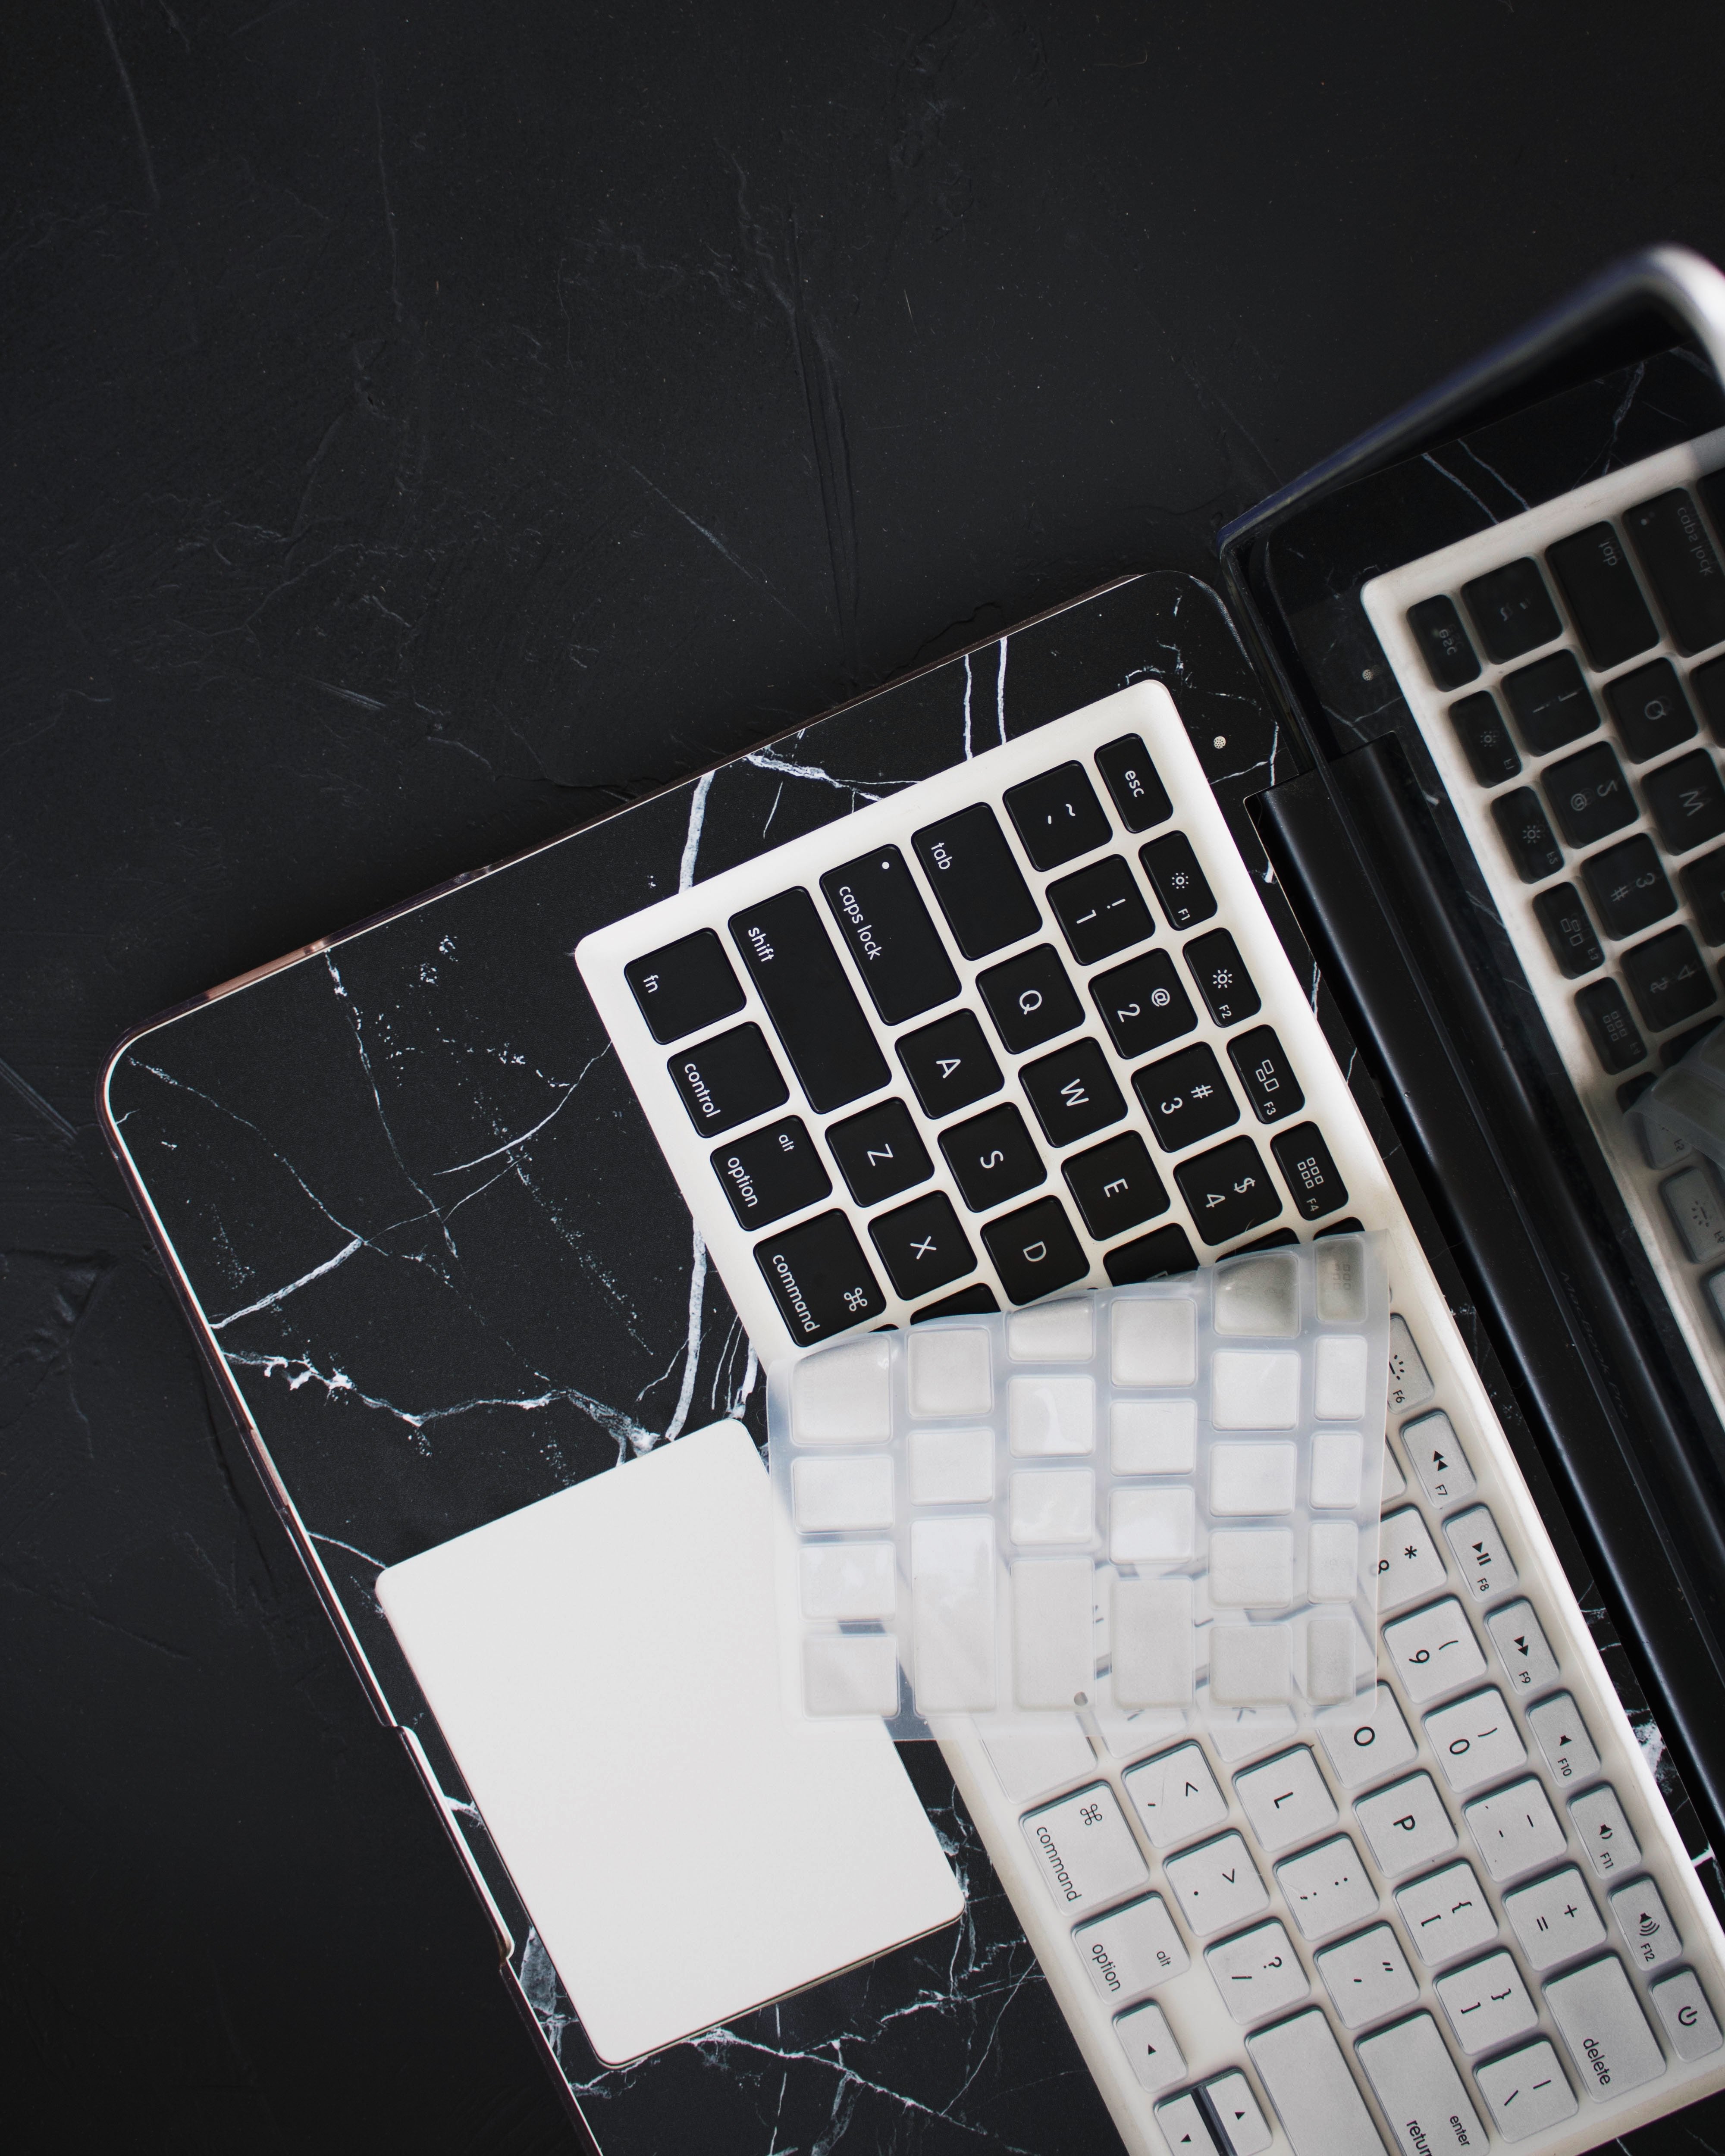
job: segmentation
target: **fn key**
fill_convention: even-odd
[[[756,1245],[755,1256],[792,1338],[801,1343],[814,1342],[882,1314],[886,1304],[850,1223],[842,1213],[834,1209]]]

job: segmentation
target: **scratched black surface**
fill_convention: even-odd
[[[1215,527],[1627,246],[1671,236],[1725,258],[1725,189],[1712,156],[1722,25],[1698,6],[1661,11],[1658,38],[1619,8],[1455,3],[1406,23],[1363,4],[1309,20],[1268,8],[637,8],[92,2],[9,10],[0,152],[0,432],[8,482],[0,567],[0,825],[5,832],[0,1186],[0,1580],[6,1599],[3,1940],[12,2138],[30,2148],[556,2150],[572,2134],[490,1967],[489,1934],[396,1743],[372,1717],[239,1445],[93,1128],[94,1077],[114,1036],[143,1016],[453,874],[527,845],[1125,570],[1204,565]],[[777,2137],[778,2150],[979,2146],[1010,2138],[998,2112],[937,2129],[829,2062],[824,2095]],[[499,1117],[553,1064],[526,1040],[483,1076]],[[696,2061],[659,2145],[700,2135],[722,2062]],[[1696,2118],[1635,2137],[1640,2149],[1725,2146],[1725,2131]],[[458,1373],[454,1338],[387,1394]],[[764,2117],[779,2087],[771,2061],[748,2069]],[[997,1926],[977,1962],[1017,1973]]]

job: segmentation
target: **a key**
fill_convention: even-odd
[[[887,845],[841,865],[820,877],[821,889],[845,945],[882,1021],[895,1026],[950,1000],[958,991],[958,978],[899,848]]]
[[[1217,905],[1189,839],[1176,831],[1142,847],[1139,858],[1171,929],[1182,932],[1214,915]]]
[[[1142,1138],[1129,1131],[1064,1163],[1063,1173],[1088,1231],[1097,1241],[1106,1241],[1168,1209],[1170,1200]]]
[[[1158,951],[1147,953],[1090,981],[1088,991],[1122,1058],[1133,1061],[1194,1029],[1197,1016],[1168,953]]]
[[[1118,1896],[1147,1880],[1147,1866],[1117,1800],[1106,1783],[1096,1783],[1024,1815],[1020,1825],[1037,1870],[1057,1907],[1072,1914]]]
[[[1603,1067],[1611,1074],[1628,1070],[1644,1058],[1646,1050],[1621,991],[1614,979],[1597,981],[1579,992],[1575,998],[1576,1008]]]
[[[1599,725],[1599,715],[1573,653],[1563,649],[1506,676],[1501,685],[1525,747],[1533,755],[1544,755],[1594,731]]]
[[[1059,1202],[1050,1196],[985,1224],[982,1231],[983,1241],[1010,1301],[1020,1306],[1084,1279],[1089,1264]]]
[[[963,1277],[975,1269],[976,1259],[947,1196],[937,1189],[869,1222],[869,1233],[896,1291],[906,1301],[915,1300]]]
[[[1460,1604],[1450,1596],[1384,1629],[1383,1640],[1410,1701],[1420,1705],[1484,1673],[1485,1659]]]
[[[1404,1317],[1394,1312],[1390,1317],[1389,1405],[1393,1413],[1406,1412],[1421,1406],[1432,1397],[1435,1386]]]
[[[1583,2087],[1596,2102],[1613,2099],[1662,2075],[1666,2064],[1620,1963],[1611,1955],[1545,1984],[1543,1995],[1578,2069]]]
[[[1725,2041],[1699,1981],[1693,1971],[1685,1969],[1652,1984],[1650,1994],[1673,2049],[1685,2062],[1692,2062],[1716,2052]]]
[[[980,1214],[1041,1183],[1046,1178],[1043,1160],[1017,1107],[1007,1102],[945,1131],[940,1135],[939,1144],[969,1210]]]
[[[1172,805],[1141,737],[1128,734],[1106,744],[1096,752],[1095,762],[1103,778],[1124,829],[1133,835],[1153,828],[1172,815]]]
[[[664,1045],[705,1029],[744,1008],[745,995],[715,931],[706,927],[632,962],[624,968],[625,976],[655,1040]]]
[[[1680,870],[1678,880],[1685,898],[1693,911],[1702,937],[1711,945],[1725,944],[1725,847],[1704,855]]]
[[[1529,884],[1541,882],[1560,870],[1564,860],[1538,798],[1531,788],[1522,787],[1491,800],[1491,812],[1520,880]]]
[[[1522,557],[1465,583],[1461,591],[1488,659],[1500,665],[1560,635],[1561,624],[1535,560]]]
[[[750,1023],[670,1057],[666,1070],[698,1133],[716,1136],[768,1112],[788,1101],[789,1091],[758,1026]]]
[[[1050,946],[1038,946],[978,975],[977,984],[1002,1040],[1009,1052],[1019,1055],[1069,1031],[1082,1022],[1082,1009],[1060,958]]]
[[[1553,813],[1568,844],[1580,850],[1637,819],[1638,808],[1614,749],[1602,742],[1545,768],[1541,783]]]
[[[1715,990],[1708,968],[1686,927],[1671,927],[1622,953],[1620,963],[1641,1018],[1649,1031],[1660,1031],[1688,1020],[1715,1001]]]
[[[729,922],[732,937],[811,1104],[820,1113],[829,1112],[878,1090],[888,1081],[888,1069],[871,1026],[806,891],[793,888],[733,916]]]
[[[1255,1014],[1261,1007],[1260,998],[1240,955],[1233,937],[1226,929],[1217,929],[1185,944],[1183,952],[1183,957],[1215,1025],[1227,1028]]]
[[[1316,1955],[1316,1964],[1344,2026],[1351,2030],[1414,2003],[1420,1986],[1390,1927],[1379,1924]]]
[[[1439,1978],[1435,1989],[1463,2051],[1472,2057],[1533,2030],[1538,2025],[1538,2011],[1510,1954],[1502,1951]]]
[[[1577,2102],[1550,2042],[1543,2039],[1476,2070],[1476,2079],[1499,2131],[1506,2140],[1520,2140],[1559,2124],[1576,2114]]]
[[[1665,848],[1678,855],[1714,839],[1725,831],[1725,791],[1712,755],[1706,749],[1697,749],[1644,773],[1641,783],[1647,807]]]
[[[1001,1089],[1002,1073],[974,1014],[963,1009],[896,1040],[896,1050],[926,1114],[935,1120],[951,1114]]]
[[[1085,1138],[1122,1119],[1127,1105],[1098,1043],[1086,1037],[1020,1068],[1019,1080],[1050,1144],[1060,1148]]]
[[[1076,962],[1090,966],[1147,939],[1154,934],[1154,921],[1126,863],[1117,855],[1111,855],[1048,886],[1047,898]]]
[[[1645,1878],[1616,1887],[1608,1897],[1615,1922],[1635,1965],[1650,1969],[1661,1967],[1681,1958],[1683,1943],[1654,1881]]]
[[[1105,1255],[1104,1269],[1111,1285],[1122,1286],[1173,1276],[1194,1270],[1199,1261],[1189,1237],[1181,1227],[1172,1224],[1120,1245]]]
[[[1536,896],[1532,906],[1555,963],[1564,977],[1575,979],[1592,971],[1603,963],[1603,955],[1579,892],[1574,885],[1567,884],[1543,891]]]
[[[1173,1152],[1216,1134],[1240,1121],[1240,1111],[1214,1052],[1207,1044],[1198,1043],[1137,1072],[1132,1081],[1162,1149]]]
[[[1259,1913],[1268,1906],[1269,1894],[1241,1836],[1230,1833],[1164,1861],[1163,1872],[1190,1928],[1199,1939],[1206,1939]]]
[[[1474,1599],[1486,1599],[1516,1585],[1518,1578],[1489,1509],[1477,1507],[1445,1522],[1444,1532],[1463,1583]]]
[[[1560,1856],[1565,1846],[1565,1835],[1540,1782],[1529,1779],[1486,1795],[1464,1808],[1464,1816],[1491,1877],[1502,1882]]]
[[[1425,1725],[1429,1743],[1452,1790],[1461,1795],[1520,1766],[1527,1756],[1524,1744],[1499,1692],[1491,1688],[1426,1716]]]
[[[1204,1957],[1212,1977],[1234,2020],[1245,2025],[1306,1999],[1311,1992],[1304,1969],[1281,1923],[1271,1921],[1208,1949]]]
[[[1494,697],[1487,691],[1480,691],[1450,706],[1450,721],[1476,778],[1481,786],[1494,787],[1517,775],[1522,768],[1521,761]]]
[[[1240,1137],[1176,1167],[1173,1174],[1202,1240],[1212,1246],[1268,1224],[1281,1213],[1281,1202],[1250,1139]]]
[[[1323,2014],[1313,2009],[1246,2038],[1247,2051],[1263,2082],[1296,2156],[1383,2156],[1383,2142]]]
[[[1235,2070],[1204,2083],[1204,2092],[1222,2128],[1231,2156],[1264,2156],[1272,2145],[1274,2136],[1243,2073]]]
[[[755,1245],[755,1257],[793,1339],[802,1344],[811,1343],[881,1315],[887,1306],[849,1219],[836,1209],[762,1240]]]
[[[1489,1614],[1486,1626],[1510,1683],[1517,1690],[1527,1691],[1540,1690],[1558,1679],[1558,1665],[1531,1604],[1523,1599]]]
[[[1122,2003],[1186,1971],[1190,1959],[1160,1897],[1152,1893],[1075,1929],[1072,1943],[1099,1997],[1110,2003]]]
[[[915,833],[912,845],[960,950],[968,959],[978,960],[1034,934],[1040,924],[1040,912],[990,807],[979,803]]]
[[[1275,1867],[1278,1884],[1303,1936],[1309,1940],[1321,1939],[1377,1912],[1378,1896],[1350,1839],[1341,1835]]]
[[[1578,1869],[1570,1866],[1504,1897],[1504,1911],[1534,1972],[1539,1973],[1600,1943],[1606,1931]]]
[[[1606,686],[1606,696],[1617,725],[1617,732],[1630,760],[1640,763],[1662,754],[1697,734],[1697,726],[1670,660],[1660,659],[1618,678]]]
[[[906,1107],[897,1099],[888,1099],[846,1120],[827,1127],[826,1141],[854,1199],[866,1209],[915,1187],[933,1173],[932,1161]]]
[[[1641,567],[1650,582],[1676,649],[1686,656],[1725,639],[1725,576],[1694,501],[1686,490],[1677,487],[1630,510],[1621,519]]]
[[[1717,1182],[1706,1168],[1697,1163],[1666,1178],[1660,1186],[1661,1199],[1691,1259],[1699,1264],[1725,1253],[1725,1203],[1722,1201]]]
[[[1074,760],[1006,790],[1004,802],[1027,855],[1036,868],[1047,872],[1105,844],[1111,834],[1107,819],[1081,766]]]
[[[1455,690],[1477,678],[1481,670],[1452,599],[1440,594],[1417,604],[1408,611],[1407,620],[1435,686],[1443,690]]]
[[[1356,1801],[1355,1814],[1383,1870],[1392,1877],[1402,1876],[1450,1854],[1457,1845],[1458,1836],[1430,1775],[1422,1772]]]
[[[1570,1799],[1568,1809],[1571,1823],[1595,1876],[1609,1879],[1634,1867],[1640,1860],[1640,1850],[1615,1791],[1607,1784]]]
[[[1161,2010],[1154,2002],[1147,2002],[1117,2015],[1113,2022],[1117,2035],[1127,2052],[1137,2081],[1147,2091],[1153,2094],[1185,2076],[1186,2064]]]
[[[1600,1770],[1599,1756],[1570,1694],[1562,1693],[1542,1702],[1527,1711],[1527,1719],[1551,1771],[1559,1782],[1580,1782],[1590,1779]]]
[[[1317,1219],[1348,1204],[1349,1196],[1317,1125],[1307,1122],[1273,1136],[1270,1146],[1289,1191],[1295,1212],[1303,1219]]]
[[[1264,1851],[1273,1855],[1320,1830],[1335,1820],[1337,1810],[1308,1749],[1303,1747],[1234,1777],[1235,1792]]]
[[[1497,1939],[1497,1921],[1469,1864],[1459,1861],[1395,1891],[1394,1899],[1415,1950],[1427,1964],[1435,1968]]]
[[[1635,935],[1673,911],[1676,903],[1652,842],[1645,834],[1638,834],[1589,858],[1583,865],[1583,876],[1606,932],[1619,941]]]
[[[830,1194],[832,1183],[812,1138],[800,1118],[790,1117],[751,1134],[732,1146],[720,1147],[711,1155],[712,1166],[738,1220],[747,1228],[763,1227],[819,1201]]]
[[[1401,1425],[1401,1442],[1426,1495],[1435,1505],[1446,1506],[1468,1497],[1476,1486],[1474,1476],[1446,1413],[1436,1409]]]
[[[1658,633],[1613,526],[1601,521],[1549,547],[1545,557],[1564,596],[1590,664],[1596,672],[1606,672],[1658,641]]]
[[[1427,1595],[1445,1582],[1445,1564],[1421,1512],[1411,1507],[1382,1518],[1379,1528],[1378,1599],[1380,1615],[1387,1614]]]
[[[1224,1820],[1229,1808],[1202,1750],[1188,1743],[1128,1769],[1122,1779],[1126,1791],[1154,1848],[1165,1849]]]
[[[1286,1122],[1306,1105],[1291,1065],[1272,1029],[1266,1025],[1234,1037],[1228,1045],[1230,1058],[1258,1122],[1266,1124]]]
[[[1417,1748],[1391,1692],[1380,1682],[1368,1697],[1322,1710],[1316,1717],[1316,1727],[1343,1789],[1350,1792],[1414,1759]]]
[[[1473,2149],[1484,2140],[1484,2132],[1432,2018],[1423,2012],[1358,2041],[1355,2047],[1390,2125],[1394,2144],[1409,2156],[1433,2156],[1434,2148]]]

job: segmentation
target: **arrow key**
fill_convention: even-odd
[[[1204,2084],[1204,2092],[1214,2108],[1235,2156],[1260,2156],[1271,2147],[1273,2135],[1245,2076],[1235,2070]]]

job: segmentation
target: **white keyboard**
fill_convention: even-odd
[[[1380,1549],[1378,1684],[1364,1703],[1301,1737],[1286,1708],[1248,1708],[1219,1731],[1179,1707],[1052,1717],[1046,1734],[942,1738],[955,1778],[1128,2148],[1311,2156],[1489,2147],[1579,2152],[1725,2083],[1725,1947],[1478,1378],[1164,690],[1142,684],[665,901],[583,942],[577,958],[715,1260],[762,1359],[875,1325],[1154,1276],[1223,1253],[1358,1224],[1385,1232],[1392,1299],[1389,1456]],[[771,974],[787,928],[798,938],[793,989]]]

